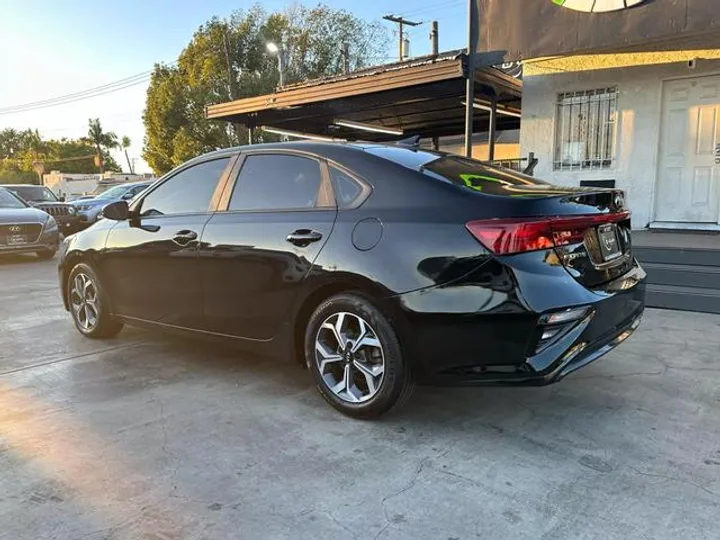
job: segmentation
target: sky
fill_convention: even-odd
[[[233,10],[250,8],[256,2],[221,0],[118,0],[111,2],[104,0],[0,0],[0,128],[38,129],[44,138],[76,138],[86,135],[88,118],[100,118],[103,128],[131,138],[130,158],[135,159],[136,172],[151,172],[141,157],[144,130],[142,119],[147,83],[131,86],[123,90],[63,105],[22,112],[2,113],[2,109],[66,95],[114,82],[151,70],[156,62],[174,62],[198,26],[214,16],[227,17]],[[397,0],[392,3],[379,0],[324,0],[325,4],[347,10],[364,19],[379,20],[389,12],[429,23],[409,29],[412,56],[430,53],[429,21],[438,20],[440,51],[464,47],[467,0]],[[282,9],[293,2],[289,0],[266,0],[259,3],[269,11]],[[387,57],[397,54],[396,33],[388,46]],[[115,159],[127,171],[127,166],[123,155],[116,153]],[[390,32],[397,26],[387,21]],[[304,5],[311,6],[317,2],[303,1]]]

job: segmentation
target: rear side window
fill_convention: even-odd
[[[420,150],[386,147],[374,147],[367,150],[369,152],[441,181],[448,182],[475,191],[495,195],[512,195],[514,187],[523,187],[516,196],[526,196],[533,188],[544,189],[548,184],[534,178],[512,170],[493,166],[480,161],[450,154]]]
[[[232,211],[275,210],[290,210],[307,209],[328,205],[322,203],[322,177],[319,163],[313,159],[296,156],[273,154],[249,155],[243,164],[232,193],[228,209]]]
[[[143,199],[141,210],[141,216],[167,215],[208,212],[211,200],[219,180],[228,164],[231,158],[227,157],[201,163],[182,170],[164,182]]]
[[[363,187],[356,180],[337,168],[330,166],[330,175],[337,205],[339,209],[352,207],[356,203],[363,193]]]

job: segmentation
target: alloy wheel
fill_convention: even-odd
[[[318,370],[326,386],[341,400],[352,403],[361,403],[369,400],[376,395],[382,385],[385,367],[383,349],[376,332],[361,316],[347,312],[340,312],[332,315],[325,320],[318,331],[315,342],[315,357]]]
[[[70,294],[70,301],[75,319],[83,330],[90,331],[98,324],[99,310],[98,294],[96,285],[92,278],[84,273],[80,272],[74,276],[71,287]]]

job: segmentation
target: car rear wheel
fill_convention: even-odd
[[[318,390],[328,403],[341,412],[352,417],[366,419],[378,417],[403,401],[409,394],[412,387],[411,376],[400,345],[396,331],[386,316],[366,298],[356,294],[340,294],[327,299],[315,310],[308,323],[305,336],[305,354],[308,365],[314,376]]]
[[[123,324],[113,317],[109,310],[107,298],[96,274],[90,266],[84,263],[80,263],[73,268],[68,279],[68,296],[71,314],[76,327],[84,336],[95,339],[100,339],[113,337],[123,328]]]

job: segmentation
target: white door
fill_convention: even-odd
[[[720,219],[720,166],[715,164],[716,152],[720,155],[720,76],[665,82],[663,96],[663,117],[657,187],[655,221],[701,223],[718,223]]]

